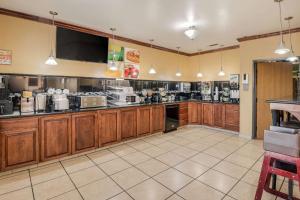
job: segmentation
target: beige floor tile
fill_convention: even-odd
[[[169,151],[173,150],[179,147],[180,147],[180,146],[174,143],[168,141],[163,143],[162,143],[158,145],[158,147],[163,149]]]
[[[6,193],[21,189],[27,187],[31,186],[30,179],[28,171],[22,171],[24,172],[20,172],[12,174],[0,180],[0,195]]]
[[[155,157],[156,157],[167,152],[167,150],[160,148],[159,148],[155,146],[148,148],[143,150],[142,152],[148,155],[148,156]]]
[[[148,148],[155,146],[142,140],[138,140],[136,141],[135,141],[127,143],[128,145],[136,149],[141,151]]]
[[[109,178],[107,177],[108,178],[100,179],[100,180],[84,186],[80,188],[79,187],[79,191],[82,195],[85,200],[104,200],[114,196],[122,192],[122,189],[115,183]]]
[[[52,200],[82,200],[82,198],[77,190],[73,190],[73,191],[68,192],[53,198],[50,199]]]
[[[175,138],[168,141],[176,144],[182,146],[186,145],[192,142],[192,141],[182,138],[176,137],[178,138]]]
[[[223,161],[214,167],[212,168],[214,169],[225,174],[235,178],[239,179],[246,173],[248,169],[231,163],[226,161]]]
[[[199,177],[198,180],[205,184],[206,184],[224,193],[226,193],[236,184],[238,180],[223,174],[217,171],[213,170],[209,170],[204,174]]]
[[[115,173],[119,172],[128,168],[132,166],[131,165],[125,161],[120,158],[118,158],[101,164],[98,166],[109,175],[111,175]]]
[[[127,144],[124,144],[110,148],[110,150],[119,156],[124,156],[134,152],[136,152],[136,150],[128,145]]]
[[[252,158],[246,157],[245,156],[235,153],[232,154],[225,159],[225,160],[238,165],[244,167],[249,168],[253,166],[253,165],[256,161],[257,160]]]
[[[128,190],[128,193],[136,200],[163,200],[170,196],[173,192],[172,192],[162,185],[152,179],[148,179],[148,180]]]
[[[213,147],[211,147],[208,149],[204,151],[203,152],[207,154],[215,157],[221,159],[223,159],[232,153],[231,151],[228,151],[224,149],[220,149],[215,147],[214,145]]]
[[[220,162],[220,159],[214,157],[207,154],[201,153],[200,153],[195,156],[189,159],[191,160],[205,166],[210,167],[214,166],[215,165],[219,162]]]
[[[96,165],[89,159],[89,158],[85,156],[81,156],[81,157],[74,158],[69,160],[65,160],[61,162],[67,172],[67,173],[71,173],[87,168],[94,166]]]
[[[82,186],[90,183],[105,177],[107,176],[97,167],[95,166],[88,168],[78,171],[74,173],[71,173],[70,176],[73,181],[77,187],[81,187]]]
[[[246,156],[250,158],[257,159],[263,155],[264,151],[263,149],[255,145],[252,144],[248,144],[239,149],[236,153]]]
[[[300,198],[300,191],[298,185],[294,185],[293,190],[293,197]],[[287,195],[288,191],[288,183],[286,182],[284,182],[282,186],[280,191],[286,193]]]
[[[110,161],[114,159],[118,158],[118,156],[111,152],[107,150],[100,150],[102,151],[98,151],[94,153],[88,154],[87,156],[91,158],[94,162],[98,164]]]
[[[108,200],[133,200],[127,193],[123,192],[123,193],[117,195],[110,199]]]
[[[262,163],[264,162],[260,161],[257,161],[251,169],[255,171],[260,173],[261,171]]]
[[[224,194],[215,190],[210,187],[203,184],[198,181],[194,181],[179,191],[178,194],[187,200],[220,200],[223,198]]]
[[[68,176],[65,176],[55,179],[45,182],[41,183],[34,186],[33,187],[34,195],[36,200],[42,200],[51,198],[57,196],[75,189],[75,188]]]
[[[149,143],[154,145],[158,145],[165,142],[166,140],[165,139],[154,136],[151,136],[153,137],[149,137],[144,139],[143,140]]]
[[[208,144],[198,143],[189,143],[191,144],[187,144],[186,147],[189,148],[190,148],[199,152],[207,149],[212,146]]]
[[[0,200],[33,200],[32,189],[29,187],[26,188],[12,192],[6,194],[0,195]]]
[[[258,184],[260,173],[259,173],[255,171],[251,170],[249,171],[248,171],[246,175],[242,178],[242,182],[243,181],[247,183],[252,185],[257,186]]]
[[[153,159],[146,161],[135,166],[138,168],[148,175],[151,176],[153,176],[169,168],[167,165],[157,160]]]
[[[187,158],[191,157],[199,152],[196,151],[185,147],[181,147],[179,148],[178,148],[172,151],[173,152],[177,154],[186,158]]]
[[[211,146],[216,144],[220,142],[216,140],[215,140],[212,138],[205,137],[205,138],[200,139],[202,140],[197,141],[197,143],[206,144]]]
[[[176,192],[187,184],[192,180],[191,178],[178,171],[174,169],[171,168],[153,177],[156,180],[173,191]]]
[[[222,199],[225,200],[236,200],[234,199],[233,198],[229,196],[226,196]]]
[[[176,166],[175,167],[175,168],[183,173],[192,177],[195,178],[199,176],[204,173],[204,172],[208,170],[208,167],[206,167],[190,160],[188,160]]]
[[[127,189],[149,178],[147,175],[140,171],[135,168],[131,167],[132,168],[129,168],[113,175],[111,176],[115,182],[116,181],[122,188]]]
[[[184,200],[184,199],[176,194],[173,195],[166,200]]]
[[[135,152],[130,154],[129,154],[123,157],[123,159],[124,159],[133,165],[135,165],[150,159],[151,157],[143,153],[139,152]]]
[[[185,161],[185,158],[181,156],[171,152],[167,152],[167,153],[161,155],[156,158],[157,159],[166,164],[170,166],[174,166],[183,161],[184,159]]]
[[[30,171],[31,180],[33,185],[46,181],[62,176],[66,175],[66,173],[64,169],[60,163],[54,163],[52,164],[32,169]]]

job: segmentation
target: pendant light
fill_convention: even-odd
[[[285,18],[286,21],[288,21],[289,31],[290,48],[290,54],[288,58],[287,57],[287,61],[292,62],[296,62],[300,59],[296,56],[295,56],[292,42],[292,38],[291,27],[291,21],[293,18],[292,16],[290,17]]]
[[[199,54],[199,67],[197,75],[198,78],[202,78],[203,76],[202,72],[201,74],[200,65],[200,55],[201,49],[198,50]]]
[[[57,65],[53,51],[53,34],[51,31],[51,45],[50,43],[51,47],[50,54],[48,58],[45,62],[46,65],[49,65],[53,66]],[[48,12],[52,15],[52,27],[54,27],[54,18],[57,14],[58,16],[58,13],[53,11]]]
[[[281,2],[284,0],[274,0],[274,2],[278,3],[279,8],[280,24],[280,39],[281,37],[279,45],[275,51],[276,54],[282,55],[287,53],[290,52],[290,48],[289,50],[285,45],[285,43],[283,37],[283,30],[282,17],[282,13]]]
[[[225,71],[223,69],[223,50],[221,50],[220,56],[221,60],[219,61],[221,61],[220,65],[221,63],[221,68],[218,74],[218,76],[223,77],[221,76],[225,76]],[[222,48],[224,45],[221,45]]]
[[[177,71],[175,75],[178,77],[182,76],[181,71],[180,73],[179,63],[178,61],[178,64]],[[177,49],[178,60],[180,60],[179,55],[180,57],[179,53],[180,47],[176,47]]]
[[[186,30],[185,29],[184,33],[189,39],[194,40],[195,39],[197,35],[197,31],[196,26],[191,26]]]
[[[156,74],[156,71],[154,67],[153,68],[153,64],[152,63],[148,73],[151,74]],[[153,45],[154,39],[151,39],[149,40],[151,45],[151,49],[153,52]]]
[[[109,70],[113,71],[117,71],[118,69],[117,63],[115,59],[116,59],[116,53],[114,48],[112,47],[113,54],[112,55],[112,61],[109,62]],[[116,31],[116,28],[110,28],[110,29],[112,33],[112,44],[115,40],[115,36],[114,32]]]

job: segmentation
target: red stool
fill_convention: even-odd
[[[261,200],[262,196],[264,190],[269,193],[273,194],[284,199],[288,199],[288,195],[282,192],[276,190],[269,187],[270,185],[271,175],[273,174],[285,177],[289,179],[290,180],[300,181],[300,158],[296,157],[293,157],[277,153],[267,151],[265,154],[260,176],[258,186],[256,191],[255,200]],[[295,173],[281,169],[274,167],[274,162],[275,162],[278,161],[289,163],[295,165],[297,173]],[[292,198],[295,200],[300,200],[299,198]],[[300,188],[300,183],[299,185],[299,190]]]

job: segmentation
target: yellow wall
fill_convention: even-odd
[[[0,23],[2,28],[0,30],[0,49],[5,49],[12,50],[13,54],[13,58],[12,65],[4,66],[6,65],[0,66],[0,73],[17,73],[34,74],[57,75],[79,76],[92,77],[118,77],[119,73],[112,73],[107,70],[106,64],[102,64],[65,60],[58,59],[58,66],[48,66],[44,64],[45,61],[49,55],[50,49],[50,32],[54,33],[53,27],[45,24],[23,19],[1,15],[0,16]],[[141,70],[140,79],[146,79],[169,80],[183,80],[188,81],[192,78],[189,73],[188,60],[188,56],[179,56],[176,54],[158,50],[154,50],[150,48],[120,41],[114,41],[124,46],[138,49],[141,53]],[[157,75],[149,75],[148,71],[153,61],[157,71]],[[175,76],[177,68],[179,62],[183,76],[179,78]]]

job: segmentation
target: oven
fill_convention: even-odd
[[[168,132],[172,131],[177,130],[177,129],[179,125],[179,104],[168,104],[170,105],[166,105],[165,123],[165,133]]]

